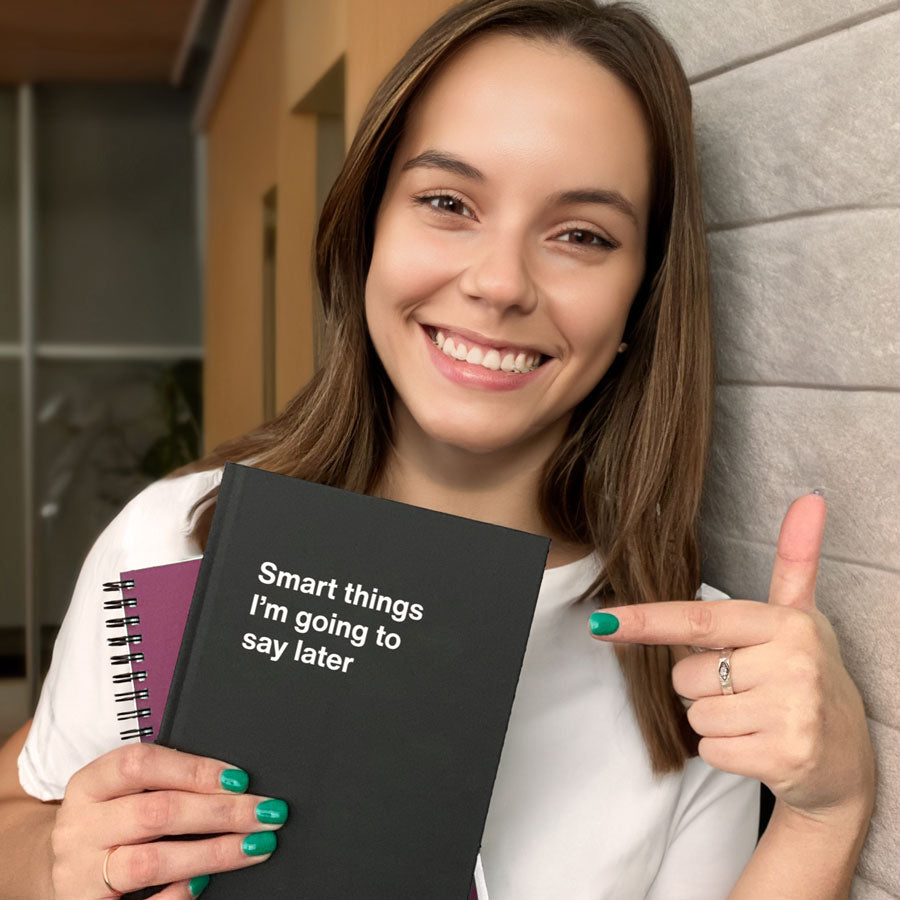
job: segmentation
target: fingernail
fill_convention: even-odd
[[[256,856],[268,854],[274,851],[277,845],[277,837],[275,832],[271,831],[253,833],[243,839],[241,847],[244,854],[250,856]]]
[[[247,773],[240,769],[228,769],[223,771],[220,777],[220,783],[223,788],[231,792],[242,793],[247,790],[249,783],[249,777]]]
[[[189,883],[189,890],[192,897],[196,897],[200,895],[204,889],[208,886],[210,879],[210,875],[204,875],[193,878]]]
[[[269,799],[259,803],[256,807],[256,818],[260,823],[269,824],[281,824],[285,822],[288,816],[288,806],[285,801],[278,799]]]
[[[592,614],[589,621],[591,631],[593,635],[608,635],[613,633],[619,628],[619,621],[616,616],[609,613],[597,611]]]

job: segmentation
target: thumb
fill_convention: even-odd
[[[812,611],[816,605],[814,595],[818,564],[826,516],[826,501],[820,493],[811,493],[795,500],[788,510],[783,521],[778,541],[770,586],[769,603]]]

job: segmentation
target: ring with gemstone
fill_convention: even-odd
[[[733,648],[721,648],[720,653],[717,670],[721,691],[723,695],[730,695],[734,693],[732,681],[732,666],[731,657],[733,652]]]

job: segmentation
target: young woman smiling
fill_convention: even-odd
[[[104,898],[152,884],[167,884],[159,898],[195,897],[211,874],[266,860],[284,812],[271,800],[227,791],[247,782],[223,763],[152,746],[120,747],[107,704],[92,589],[109,572],[177,558],[203,547],[225,459],[547,535],[553,543],[484,835],[482,855],[491,900],[634,898],[845,898],[873,805],[873,762],[862,704],[813,595],[825,501],[813,493],[792,505],[782,529],[768,604],[728,599],[700,587],[696,526],[708,442],[713,379],[706,260],[688,87],[674,53],[646,20],[625,6],[595,7],[590,0],[489,0],[456,6],[423,35],[378,88],[323,212],[317,242],[317,270],[326,316],[326,347],[321,370],[275,420],[215,451],[191,472],[155,485],[136,498],[105,532],[85,564],[34,722],[2,751],[3,823],[16,863],[0,897]],[[766,782],[778,798],[771,824],[756,847],[756,778]],[[188,844],[155,839],[184,832],[218,835]]]

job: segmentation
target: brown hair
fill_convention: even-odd
[[[391,439],[391,386],[368,336],[364,313],[364,289],[373,246],[375,218],[393,155],[409,106],[444,62],[474,37],[497,31],[567,45],[585,53],[631,88],[644,108],[653,146],[652,192],[645,277],[632,306],[625,335],[630,347],[574,412],[566,438],[546,466],[540,500],[542,515],[553,532],[573,542],[595,546],[604,560],[603,571],[589,593],[600,605],[693,599],[699,580],[697,521],[709,440],[713,376],[706,253],[688,84],[674,51],[645,16],[623,3],[597,7],[592,0],[468,0],[450,10],[422,34],[378,88],[366,110],[343,167],[323,209],[315,245],[316,271],[324,309],[325,335],[322,363],[315,375],[278,416],[248,434],[222,444],[189,470],[210,469],[232,458],[281,473],[361,492],[371,492],[383,471]],[[671,685],[671,655],[668,647],[622,645],[616,649],[654,772],[676,771],[696,750],[696,740]],[[194,534],[205,543],[216,491],[201,499]]]

